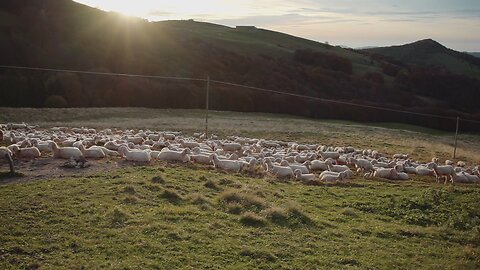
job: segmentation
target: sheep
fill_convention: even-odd
[[[85,146],[86,145],[80,144],[79,148],[85,158],[92,158],[101,159],[106,157],[106,156],[103,150],[99,148],[93,147],[86,149]]]
[[[109,141],[105,143],[104,146],[106,148],[109,150],[118,151],[121,145],[122,144],[119,144],[114,141]]]
[[[363,176],[364,175],[365,177],[365,171],[367,171],[371,176],[374,172],[373,164],[368,160],[364,159],[359,159],[351,158],[350,160],[355,166],[355,167],[359,169]]]
[[[348,166],[344,165],[329,165],[328,167],[330,171],[337,172],[341,172],[345,171],[350,170]]]
[[[52,152],[52,149],[50,143],[52,141],[43,142],[36,139],[32,139],[32,142],[33,146],[37,147],[41,153],[48,153]]]
[[[294,172],[295,178],[298,180],[306,181],[310,180],[314,180],[315,179],[315,175],[313,174],[303,174],[301,170],[300,169],[296,169]]]
[[[213,153],[210,157],[210,158],[213,164],[216,169],[224,169],[222,170],[237,172],[237,173],[241,171],[245,164],[243,162],[235,160],[219,159],[217,155]]]
[[[472,182],[476,183],[480,182],[480,177],[478,175],[474,175],[463,172],[462,174],[467,178],[468,182]]]
[[[212,161],[209,155],[201,154],[194,154],[189,156],[192,162],[201,164],[210,165],[212,164]]]
[[[222,143],[221,146],[221,148],[225,151],[231,152],[240,151],[242,148],[241,144],[237,143]]]
[[[325,161],[318,160],[314,160],[310,162],[309,167],[310,170],[315,171],[321,170],[324,171],[328,170],[328,166],[332,164],[332,160],[330,159]]]
[[[130,161],[139,162],[150,162],[151,160],[151,156],[149,152],[141,150],[135,149],[130,150],[127,146],[124,145],[119,147],[118,152],[126,158],[126,160]]]
[[[302,173],[307,174],[309,173],[307,166],[300,164],[290,164],[285,160],[283,161],[282,161],[280,165],[283,166],[287,166],[291,167],[293,171],[297,170],[297,169],[301,170]]]
[[[105,155],[106,156],[119,156],[119,153],[116,151],[110,150],[105,147],[101,146],[93,146],[89,148],[92,149],[100,149]]]
[[[320,176],[320,180],[326,182],[331,182],[340,181],[344,179],[345,177],[345,173],[343,172],[338,173],[330,172],[331,173],[327,173]]]
[[[39,158],[41,155],[41,154],[38,148],[34,147],[23,148],[19,148],[17,145],[13,145],[15,146],[12,149],[14,156],[18,158],[31,159]]]
[[[79,160],[85,160],[85,158],[80,150],[80,149],[73,147],[60,147],[54,142],[50,142],[50,146],[52,149],[54,158],[67,159],[74,158],[72,159]]]
[[[165,148],[160,151],[160,153],[157,158],[160,160],[165,161],[172,161],[185,162],[183,163],[190,161],[190,156],[189,158],[190,150],[188,149],[184,149],[181,151],[177,151],[171,150],[167,148]]]
[[[2,159],[6,157],[6,155],[9,155],[11,157],[13,153],[12,152],[11,150],[6,147],[0,147],[0,159]]]
[[[434,171],[433,170],[428,168],[428,167],[422,165],[415,167],[416,171],[416,174],[419,175],[425,176],[428,175],[434,175]]]
[[[374,173],[373,176],[375,177],[389,179],[393,179],[394,176],[396,171],[395,170],[394,168],[377,168]]]
[[[268,158],[265,162],[266,170],[276,175],[277,177],[282,178],[290,178],[294,176],[292,168],[288,166],[283,166],[273,165],[271,161]]]
[[[331,158],[335,160],[339,159],[340,155],[340,153],[336,152],[324,152],[320,150],[319,153],[319,154],[324,160],[328,158]]]
[[[448,180],[449,177],[451,181],[453,184],[453,180],[454,168],[450,165],[439,166],[437,163],[431,162],[433,163],[429,163],[428,168],[433,169],[437,182],[438,183],[440,179],[441,176],[445,177],[444,185],[445,184],[446,184]]]

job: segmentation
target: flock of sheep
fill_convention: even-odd
[[[238,173],[244,171],[252,172],[263,170],[279,178],[295,178],[303,181],[318,180],[328,182],[341,181],[359,175],[363,177],[376,177],[394,180],[408,180],[410,174],[435,176],[438,183],[443,178],[445,183],[450,182],[480,183],[479,166],[469,167],[463,162],[454,163],[447,160],[442,166],[436,158],[427,163],[413,162],[406,154],[398,154],[388,157],[375,150],[356,149],[352,147],[336,147],[313,144],[300,144],[293,142],[287,142],[248,138],[233,136],[226,139],[220,139],[215,136],[207,140],[203,134],[195,134],[191,137],[185,136],[178,132],[161,132],[146,130],[130,130],[106,129],[98,131],[90,128],[78,128],[56,127],[48,129],[42,129],[24,124],[8,124],[0,125],[0,142],[8,147],[0,147],[0,158],[9,156],[15,159],[28,160],[51,155],[55,158],[73,160],[80,162],[111,157],[123,158],[129,161],[147,163],[154,159],[170,162],[192,163],[210,165],[225,171]]]

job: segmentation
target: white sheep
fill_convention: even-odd
[[[130,161],[139,162],[150,162],[151,160],[151,156],[149,152],[147,151],[140,150],[136,149],[130,149],[126,146],[124,145],[120,147],[119,146],[118,152],[126,158],[126,160]]]
[[[322,174],[320,176],[320,180],[326,182],[331,182],[340,181],[344,179],[345,179],[345,173],[343,172],[338,173],[332,172],[328,173]]]
[[[266,159],[265,162],[266,170],[276,175],[277,177],[282,178],[289,178],[294,176],[292,168],[288,166],[283,166],[275,165],[268,159]]]
[[[453,184],[453,174],[455,173],[454,170],[453,166],[449,165],[440,166],[436,163],[433,162],[428,164],[428,168],[433,169],[437,182],[438,183],[439,182],[441,177],[444,177],[445,179],[444,184],[446,184],[449,178],[450,178]]]
[[[396,171],[395,170],[394,168],[376,168],[376,169],[373,175],[375,177],[389,179],[393,179],[394,176]]]
[[[215,168],[220,169],[224,169],[222,170],[237,172],[237,173],[241,171],[245,164],[245,163],[240,161],[234,160],[223,159],[219,159],[217,155],[216,154],[212,154],[210,158]]]
[[[19,158],[28,159],[33,159],[38,158],[42,155],[41,154],[38,148],[34,147],[21,148],[16,145],[15,144],[12,148],[12,151],[15,157]]]
[[[171,150],[167,148],[163,148],[157,158],[160,160],[165,161],[169,161],[186,162],[190,161],[189,154],[190,154],[190,150],[188,149],[184,149],[180,151]]]
[[[90,158],[101,159],[106,157],[106,156],[103,150],[99,148],[95,147],[85,148],[85,145],[81,144],[78,147],[84,156],[86,158]]]
[[[193,154],[189,156],[192,162],[201,164],[210,165],[212,164],[212,160],[210,156],[209,155],[201,154]]]
[[[332,165],[332,159],[329,159],[325,161],[317,160],[315,160],[311,161],[309,165],[309,169],[312,171],[320,171],[318,170],[324,171],[328,170],[328,166],[331,165]]]
[[[83,160],[85,159],[82,153],[78,148],[72,147],[60,147],[54,142],[50,142],[50,146],[52,149],[54,158],[69,159],[74,158],[72,159],[79,160]]]
[[[361,172],[364,177],[366,172],[370,174],[370,176],[373,175],[374,171],[373,165],[369,160],[365,159],[359,159],[351,158],[350,161],[354,164],[356,168],[360,170],[359,172]]]
[[[306,181],[310,180],[314,180],[315,179],[315,175],[313,174],[304,174],[300,169],[296,169],[294,172],[295,178],[298,180]]]

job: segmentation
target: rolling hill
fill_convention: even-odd
[[[445,57],[437,57],[442,61],[446,59],[461,68],[447,70],[424,66],[420,69],[414,59],[388,57],[372,51],[346,49],[256,27],[231,27],[189,20],[153,22],[96,9],[68,0],[5,0],[0,3],[0,64],[21,66],[182,77],[205,78],[258,87],[327,99],[331,99],[405,110],[474,119],[480,119],[480,109],[478,105],[480,81],[475,75],[478,67],[471,64],[471,69],[463,62],[472,60],[462,54],[449,50]],[[84,74],[24,71],[0,69],[0,106],[22,107],[108,107],[201,108],[205,106],[205,84],[200,82],[158,80],[145,78],[94,76]],[[212,109],[222,110],[285,113],[320,118],[330,118],[363,121],[393,121],[427,125],[434,128],[450,128],[451,123],[388,112],[272,94],[212,83],[210,105]],[[414,46],[412,53],[424,55],[426,51]]]
[[[470,76],[480,78],[480,60],[471,55],[450,49],[431,39],[427,39],[404,45],[387,47],[381,47],[365,49],[368,52],[385,56],[401,62],[423,66],[429,66],[443,68],[453,73],[469,75]]]

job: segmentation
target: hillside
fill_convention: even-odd
[[[465,74],[474,77],[480,78],[480,60],[466,53],[458,52],[448,48],[433,40],[429,39],[425,39],[412,43],[404,45],[387,47],[381,47],[365,49],[368,52],[385,56],[401,62],[423,66],[429,66],[443,68],[453,73],[460,74]]]
[[[175,21],[153,22],[106,12],[67,0],[9,0],[0,2],[0,64],[107,72],[202,78],[210,77],[217,80],[317,97],[420,112],[475,119],[480,119],[480,109],[476,101],[480,99],[480,80],[469,76],[433,69],[414,70],[409,68],[411,63],[396,62],[362,51],[341,48],[272,31],[255,28],[235,28],[193,21]],[[19,107],[118,107],[135,106],[159,108],[201,108],[205,106],[205,84],[198,82],[157,80],[136,78],[97,76],[65,73],[0,70],[0,106]],[[363,121],[390,121],[423,124],[433,128],[450,129],[451,122],[434,121],[393,113],[348,106],[256,92],[249,90],[212,84],[210,105],[212,109],[223,110],[285,113],[320,118],[330,118]]]
[[[472,55],[478,58],[480,58],[480,52],[469,52],[468,54]]]

